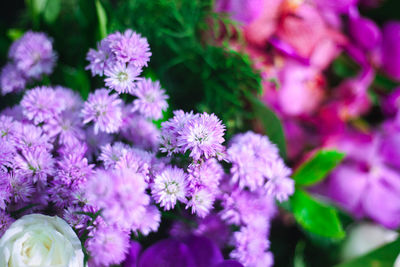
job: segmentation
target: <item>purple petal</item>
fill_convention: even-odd
[[[205,237],[201,236],[190,236],[186,243],[190,250],[194,258],[197,267],[207,267],[212,266],[219,263],[219,262],[223,261],[223,257],[221,252],[216,244],[209,239]]]
[[[167,239],[158,242],[145,250],[140,258],[138,266],[141,267],[196,267],[193,257],[188,247],[183,243],[179,241],[171,239]]]
[[[392,21],[385,24],[383,30],[382,56],[383,69],[391,76],[396,79],[400,81],[400,45],[399,47],[400,39],[400,22],[396,21]]]
[[[223,261],[218,264],[212,267],[243,267],[243,265],[237,261],[235,260],[225,260]]]
[[[138,260],[140,251],[141,251],[141,247],[140,243],[136,242],[137,241],[132,241],[131,244],[131,246],[129,250],[128,255],[123,265],[125,267],[137,267]]]

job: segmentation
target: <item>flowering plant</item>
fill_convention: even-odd
[[[258,266],[272,262],[268,239],[269,224],[276,211],[274,200],[285,201],[294,191],[294,182],[290,177],[291,171],[284,163],[277,148],[267,137],[251,132],[235,135],[226,146],[224,137],[225,127],[215,114],[174,111],[172,118],[161,123],[161,130],[151,122],[163,117],[163,112],[168,108],[167,97],[159,82],[139,76],[150,59],[151,53],[147,39],[132,30],[127,30],[123,33],[116,32],[101,40],[96,50],[90,49],[87,55],[88,69],[95,75],[105,76],[105,88],[94,90],[85,101],[70,89],[60,86],[37,86],[25,91],[22,84],[29,83],[31,78],[23,75],[34,71],[36,80],[48,72],[47,62],[55,63],[56,58],[51,39],[42,33],[27,32],[11,46],[10,62],[2,71],[3,94],[22,92],[23,96],[19,104],[1,112],[1,217],[4,242],[11,243],[9,235],[25,217],[18,219],[22,214],[36,213],[28,216],[55,215],[65,220],[76,232],[82,243],[89,266],[108,266],[114,264],[134,264],[135,259],[129,260],[129,249],[136,238],[158,231],[163,218],[172,216],[191,221],[187,225],[179,221],[175,221],[170,234],[187,240],[193,230],[205,235],[216,227],[223,229],[227,236],[212,237],[213,241],[201,241],[212,247],[219,257],[208,259],[207,264],[220,264],[222,257],[216,242],[222,247],[232,238],[233,249],[229,256],[247,266]],[[16,264],[4,248],[1,252],[6,259],[6,264]],[[22,252],[29,249],[22,245],[21,252],[36,260],[36,251]],[[49,51],[41,51],[40,38],[49,44]],[[160,247],[152,247],[144,252],[143,257],[153,250],[157,252],[166,245]],[[184,247],[200,242],[193,236]],[[34,266],[35,260],[23,260],[27,266]],[[11,67],[19,75],[7,75]],[[228,225],[236,225],[237,231],[230,231]],[[194,257],[195,266],[207,266],[202,264]],[[82,262],[74,261],[71,266],[82,266]],[[124,102],[122,96],[135,99]],[[53,262],[42,260],[43,266]],[[27,69],[20,69],[20,65],[28,65]],[[22,64],[21,60],[34,63]],[[152,259],[155,265],[160,259]],[[23,48],[29,46],[28,53]]]
[[[14,2],[14,7],[0,16],[0,90],[2,94],[0,108],[0,266],[329,266],[340,263],[345,266],[393,265],[398,254],[399,239],[393,230],[399,226],[397,138],[398,128],[398,49],[398,22],[385,23],[387,9],[396,0],[387,0],[383,5],[373,0],[328,1],[198,0],[125,1],[97,0],[89,1],[31,0],[24,3]]]

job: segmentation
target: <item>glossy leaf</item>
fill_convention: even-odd
[[[342,160],[345,156],[345,154],[334,150],[320,150],[314,154],[312,158],[303,163],[295,172],[292,177],[296,182],[297,185],[308,186],[313,185],[319,182],[325,178]]]
[[[337,213],[336,209],[320,202],[301,189],[297,189],[294,195],[290,199],[290,203],[293,214],[297,222],[306,230],[317,235],[329,238],[336,239],[341,239],[346,235],[343,229]]]
[[[378,267],[393,267],[396,259],[400,253],[400,238],[392,242],[374,250],[364,255],[357,258],[341,264],[340,264],[335,267],[365,267],[369,266]]]

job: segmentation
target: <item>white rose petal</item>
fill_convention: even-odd
[[[81,242],[71,227],[63,220],[55,215],[54,217],[38,214],[32,214],[25,216],[14,222],[4,234],[0,240],[0,267],[22,267],[39,266],[44,267],[48,266],[57,267],[83,267],[84,256],[82,251]]]

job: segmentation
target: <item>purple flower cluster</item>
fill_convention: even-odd
[[[124,34],[116,33],[109,36],[99,44],[99,51],[89,50],[90,68],[94,74],[111,75],[104,82],[119,93],[128,92],[137,97],[132,103],[127,104],[116,94],[107,89],[99,89],[90,93],[86,102],[70,89],[59,86],[39,86],[26,91],[19,104],[0,112],[0,236],[14,220],[26,213],[55,214],[63,218],[73,227],[84,242],[90,266],[106,266],[131,262],[137,255],[132,252],[131,237],[136,235],[145,236],[158,231],[163,216],[177,216],[198,224],[195,228],[174,225],[175,232],[188,239],[184,241],[176,241],[179,251],[169,245],[166,251],[162,245],[161,258],[168,256],[164,252],[178,253],[191,266],[242,266],[260,266],[261,261],[269,266],[273,261],[268,239],[270,221],[276,211],[274,200],[284,201],[293,191],[293,181],[289,178],[290,172],[279,156],[277,148],[266,137],[251,132],[237,135],[233,138],[228,149],[224,146],[225,127],[215,114],[186,112],[179,110],[158,129],[150,119],[161,119],[163,111],[167,108],[166,96],[159,83],[146,79],[132,78],[132,84],[126,81],[115,81],[110,73],[118,68],[140,72],[142,67],[147,65],[150,54],[146,40],[128,29]],[[234,248],[230,256],[240,261],[224,261],[217,244],[223,247],[231,238]],[[154,254],[149,247],[149,252],[142,253],[141,266],[153,266],[159,262],[143,260]],[[205,265],[200,261],[203,248],[215,259]],[[225,173],[220,160],[229,161],[232,165],[229,173]],[[232,233],[229,224],[237,225],[241,230]],[[216,203],[222,207],[221,212],[214,209]],[[136,75],[127,73],[128,80]],[[42,73],[48,70],[42,65]],[[204,235],[195,238],[191,234]],[[204,236],[210,237],[215,243],[208,240]]]
[[[52,40],[43,33],[39,33],[28,31],[19,39],[13,43],[9,51],[9,55],[10,62],[2,69],[0,77],[0,83],[2,94],[4,95],[8,93],[15,92],[23,90],[28,82],[39,79],[44,74],[48,75],[52,73],[56,59],[56,55],[53,49]]]
[[[139,77],[142,72],[143,67],[145,67],[150,59],[151,54],[147,40],[131,30],[126,30],[123,34],[119,32],[111,34],[100,42],[96,50],[90,49],[87,55],[87,60],[91,63],[86,67],[95,75],[106,76],[105,80],[105,85],[111,90],[115,90],[118,94],[127,93],[136,97],[132,104],[131,111],[139,114],[147,119],[153,119],[157,120],[163,118],[163,113],[168,107],[167,101],[168,97],[158,81],[153,82],[152,80]],[[121,121],[120,109],[116,107],[117,103],[112,100],[117,99],[113,94],[109,96],[106,89],[101,89],[101,93],[97,92],[91,94],[87,103],[87,111],[85,114],[85,122],[95,121],[95,133],[99,130],[111,133],[118,131]]]

